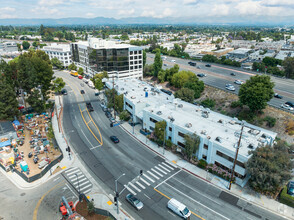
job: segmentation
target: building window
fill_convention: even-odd
[[[231,157],[227,155],[222,153],[222,152],[217,151],[216,154],[221,157],[233,163],[234,161],[235,160]],[[237,165],[245,169],[245,164],[237,160],[236,163]]]
[[[139,65],[139,68],[142,68],[142,65]]]
[[[135,60],[134,64],[138,64],[137,60],[136,62]]]
[[[130,65],[133,65],[133,61],[132,62],[131,60]]]
[[[173,139],[169,136],[168,139],[171,140]]]
[[[207,150],[208,150],[208,145],[206,144],[205,143],[203,148]]]
[[[169,131],[172,131],[172,127],[169,127]]]
[[[133,66],[130,66],[130,69],[133,70]]]
[[[137,59],[139,57],[135,56],[134,55],[134,59]]]
[[[142,59],[142,56],[138,56],[139,59]]]
[[[185,148],[185,145],[182,143],[178,141],[177,144],[182,147]]]
[[[227,167],[222,164],[218,163],[220,162],[215,161],[215,165],[223,169],[224,170],[229,171],[227,172],[231,173],[231,169]],[[244,176],[236,172],[234,172],[234,176],[240,178],[240,179],[244,179],[246,177],[246,173]]]
[[[135,66],[135,69],[138,69],[138,66]]]
[[[133,51],[130,51],[130,55],[133,55]]]
[[[132,105],[130,105],[127,101],[126,104],[129,108],[133,109]]]
[[[150,117],[150,121],[154,123],[157,123],[158,121]]]
[[[206,155],[202,155],[202,159],[207,160],[207,156]]]
[[[181,137],[185,137],[185,134],[180,132],[178,132],[178,135]]]
[[[134,51],[134,54],[137,54],[137,51]]]
[[[130,57],[130,60],[133,60],[133,57]]]
[[[142,62],[142,60],[139,60],[139,64],[143,63]]]
[[[142,54],[142,51],[140,49],[139,54]]]

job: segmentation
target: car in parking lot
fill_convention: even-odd
[[[211,65],[209,64],[204,65],[207,67],[211,67]]]
[[[169,95],[172,95],[172,92],[168,90],[162,89],[160,89],[161,91]]]
[[[294,108],[285,103],[286,104],[282,104],[281,107],[282,108],[292,111],[294,110]]]
[[[90,102],[86,102],[86,106],[89,112],[95,111],[94,110],[94,109]]]
[[[232,76],[236,76],[236,73],[233,72],[229,74]]]
[[[205,77],[206,75],[207,74],[200,73],[196,75],[199,77]]]
[[[176,63],[176,61],[175,60],[171,60],[171,62]]]
[[[280,95],[281,94],[275,93],[274,96],[276,98],[282,99],[284,97]]]
[[[199,66],[197,66],[197,69],[201,69],[201,67]]]
[[[111,141],[113,141],[115,143],[119,143],[119,139],[115,136],[110,136]]]
[[[244,82],[240,80],[235,80],[234,83],[238,85],[242,85]]]
[[[235,87],[231,84],[226,84],[225,88],[230,91],[235,91]]]
[[[134,207],[138,210],[141,210],[144,206],[142,202],[132,194],[127,194],[126,196],[126,200]]]
[[[292,195],[290,196],[294,196],[294,181],[290,181],[287,185],[287,194]]]
[[[81,95],[82,94],[85,94],[85,91],[84,90],[80,90]]]
[[[109,119],[111,123],[116,123],[116,120],[112,117],[109,118]]]

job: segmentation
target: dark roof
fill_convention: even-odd
[[[15,130],[11,122],[9,121],[5,121],[7,122],[0,122],[0,135],[3,135],[10,132],[15,132]]]

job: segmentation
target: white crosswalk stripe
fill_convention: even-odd
[[[73,181],[73,184],[76,185],[79,183],[83,182],[83,181],[88,179],[86,178],[82,178],[84,179],[80,179],[77,181]]]
[[[161,172],[166,175],[167,173],[158,167],[156,165],[155,168]]]
[[[126,185],[123,186],[127,189],[128,189],[128,191],[132,193],[134,195],[136,195],[136,193]]]
[[[160,164],[157,165],[166,171],[169,172],[171,171],[167,169],[167,168]]]
[[[80,173],[75,173],[78,175],[72,174],[73,175],[68,175],[68,178],[71,180],[75,178],[77,178],[77,175],[79,179],[80,177],[84,176],[82,172],[78,172]]]
[[[91,192],[92,188],[89,189],[84,191],[83,193],[86,194],[90,192]]]
[[[147,186],[151,186],[150,185],[144,178],[140,177],[140,180],[146,184]]]
[[[143,174],[143,176],[153,183],[156,182],[154,180],[145,174]]]
[[[87,182],[79,183],[78,186],[80,187],[86,185],[86,184],[90,185],[92,184],[87,184],[91,182],[89,181],[85,181]]]
[[[72,176],[71,175],[76,173],[80,171],[79,170],[75,170],[73,171],[65,174],[68,176]]]
[[[157,171],[155,169],[151,168],[152,171],[161,177],[163,177],[163,175]]]
[[[160,179],[155,175],[149,171],[147,171],[149,174],[158,180]]]
[[[162,162],[162,166],[163,165],[168,168],[172,170],[173,170],[175,169],[164,162]]]
[[[80,191],[84,192],[82,191],[88,188],[93,186],[92,185],[92,183],[91,185],[88,185],[80,189]]]
[[[138,181],[135,183],[141,187],[141,188],[145,189],[145,187]]]
[[[77,170],[79,170],[79,168],[75,167],[70,169],[69,169],[64,172],[67,173],[67,174],[72,171]]]
[[[130,181],[129,184],[131,186],[139,192],[141,192],[141,190],[132,183]]]

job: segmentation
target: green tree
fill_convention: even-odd
[[[35,48],[38,47],[39,43],[38,41],[34,41],[32,44]]]
[[[166,139],[165,134],[165,130],[167,125],[165,121],[160,121],[155,123],[155,128],[154,133],[157,138],[157,142],[159,145],[163,145],[164,139],[165,137]]]
[[[284,60],[283,65],[283,66],[285,70],[285,74],[287,78],[294,78],[294,57],[288,57]]]
[[[143,69],[145,67],[146,63],[147,55],[145,50],[143,50]]]
[[[165,74],[166,72],[162,69],[161,69],[158,74],[158,79],[159,83],[163,83],[165,80]]]
[[[269,67],[270,66],[274,67],[275,66],[280,65],[282,64],[282,60],[273,58],[271,57],[265,57],[262,61],[265,65],[265,66]]]
[[[192,90],[193,92],[194,90],[194,99],[196,99],[200,97],[202,92],[204,91],[204,82],[199,80],[194,74],[194,77],[192,76],[189,81],[184,84],[184,88],[188,88]]]
[[[87,202],[87,210],[89,215],[90,215],[94,214],[95,210],[94,201],[91,201]]]
[[[127,110],[123,110],[119,115],[120,120],[124,121],[128,121],[130,119],[130,115],[128,111]]]
[[[35,112],[40,113],[44,112],[45,108],[45,102],[46,101],[42,100],[42,97],[40,91],[38,89],[34,89],[33,92],[32,91],[30,95],[27,99],[27,101],[34,110]]]
[[[55,67],[59,69],[63,69],[63,65],[62,62],[57,58],[55,57],[51,59],[51,64]]]
[[[115,107],[116,111],[121,112],[123,111],[124,103],[124,95],[122,94],[120,95],[116,95],[115,98]]]
[[[79,75],[83,75],[84,71],[82,67],[79,67],[78,72]]]
[[[274,87],[274,83],[272,82],[270,77],[265,75],[256,75],[247,80],[246,83],[241,85],[239,92],[239,99],[242,104],[248,106],[252,112],[254,112],[259,111],[263,109],[267,106],[267,102],[270,101],[274,94],[273,87]]]
[[[144,67],[143,71],[143,75],[144,77],[149,76],[153,76],[154,74],[154,65],[152,64],[146,64]]]
[[[31,44],[27,41],[23,41],[22,44],[24,50],[25,50],[29,49],[30,45]]]
[[[99,78],[95,80],[95,84],[94,84],[96,89],[100,91],[101,90],[103,89],[104,85],[101,79]]]
[[[73,63],[71,63],[68,67],[69,70],[75,70],[76,71],[77,70],[77,66]]]
[[[52,89],[57,93],[61,93],[61,90],[64,88],[65,84],[65,83],[62,78],[59,77],[57,78],[54,80],[53,79],[53,84]]]
[[[199,147],[200,141],[199,135],[198,137],[194,132],[192,135],[187,134],[184,136],[185,142],[185,155],[187,156],[189,160],[192,158],[193,154],[195,154],[197,151]]]
[[[192,89],[186,88],[181,88],[180,90],[176,91],[175,96],[177,98],[179,98],[183,100],[184,101],[192,103],[194,99],[194,91]]]
[[[182,88],[184,85],[186,83],[191,79],[195,77],[195,74],[193,72],[189,71],[181,71],[177,73],[176,73],[172,76],[171,83],[173,85],[177,88]]]
[[[63,39],[64,35],[61,31],[58,31],[56,34],[56,36],[59,40],[60,41]]]
[[[203,100],[201,103],[201,105],[207,108],[213,109],[215,105],[215,100],[207,98],[208,99]]]
[[[44,36],[45,34],[45,29],[42,23],[40,26],[40,30],[39,31],[41,36]]]
[[[162,68],[163,60],[162,62],[160,51],[159,49],[156,49],[156,55],[155,55],[153,67],[154,67],[154,76],[157,77],[159,72]]]
[[[124,41],[127,40],[129,40],[128,34],[124,34],[122,35],[121,35],[120,39]]]
[[[285,142],[280,141],[272,147],[269,146],[259,147],[255,150],[250,152],[251,156],[246,165],[247,170],[251,177],[249,181],[250,186],[256,191],[261,193],[273,195],[277,193],[280,189],[291,177],[291,170],[293,166],[291,162],[291,157],[288,151],[288,147],[289,148]]]

